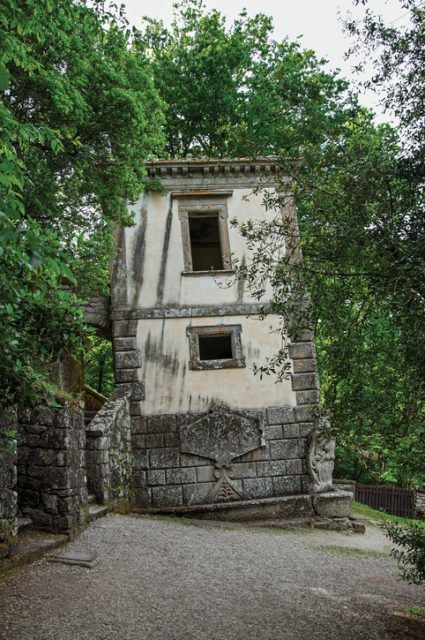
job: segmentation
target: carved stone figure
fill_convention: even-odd
[[[316,494],[334,490],[332,479],[335,456],[335,448],[336,440],[330,431],[330,426],[328,418],[323,417],[319,419],[319,424],[317,430],[312,434],[307,461],[310,475],[313,482],[313,490]]]

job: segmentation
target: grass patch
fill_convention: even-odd
[[[354,501],[352,504],[352,513],[355,515],[360,515],[369,518],[378,522],[378,523],[387,522],[396,522],[402,524],[409,524],[418,523],[425,528],[425,521],[415,520],[407,518],[391,515],[383,511],[377,510],[370,507],[364,504]]]
[[[425,608],[419,607],[407,607],[406,606],[405,611],[407,615],[412,616],[423,619],[425,622]]]
[[[340,555],[368,557],[378,558],[389,557],[389,554],[384,552],[371,550],[363,549],[352,547],[348,547],[336,545],[319,545],[314,548],[324,551]]]

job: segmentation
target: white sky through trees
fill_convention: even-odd
[[[313,49],[319,57],[323,57],[329,60],[329,66],[334,69],[339,67],[343,76],[350,80],[357,81],[352,71],[354,61],[344,61],[344,54],[350,46],[350,41],[343,32],[339,16],[346,17],[350,11],[354,17],[360,18],[364,13],[364,7],[354,7],[352,0],[265,0],[261,2],[257,0],[206,0],[207,9],[218,9],[231,22],[245,7],[250,15],[262,12],[273,17],[275,29],[274,36],[278,41],[286,37],[293,40],[300,36],[303,47]],[[126,8],[127,16],[131,24],[140,28],[142,16],[146,15],[152,18],[162,19],[166,25],[171,24],[174,0],[157,0],[146,2],[139,0],[120,0]],[[408,18],[398,0],[369,0],[369,8],[383,16],[386,22],[396,25],[405,24]],[[389,115],[383,116],[379,107],[377,97],[371,92],[362,95],[361,102],[376,111],[380,121],[391,119]]]

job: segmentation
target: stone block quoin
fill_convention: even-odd
[[[307,405],[319,407],[320,403],[319,381],[317,373],[316,352],[313,340],[313,333],[310,331],[305,331],[301,336],[297,336],[297,340],[289,345],[288,354],[293,364],[293,372],[291,376],[292,390],[295,391],[297,406]]]

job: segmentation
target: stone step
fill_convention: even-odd
[[[87,427],[89,423],[90,423],[97,413],[97,411],[93,411],[85,410],[84,414],[85,424]]]
[[[108,511],[108,507],[104,505],[94,504],[90,504],[89,507],[88,514],[88,518],[89,522],[91,522],[106,515]]]
[[[19,517],[17,518],[17,522],[18,532],[20,532],[25,529],[31,526],[32,524],[32,520],[30,517],[26,517],[22,516],[24,517]]]
[[[70,541],[67,535],[62,535],[39,532],[35,532],[28,530],[17,537],[16,542],[12,544],[6,557],[0,560],[0,573],[21,566],[39,559],[45,555],[45,553],[62,546]]]
[[[88,504],[94,504],[96,501],[96,496],[93,494],[88,494]]]

